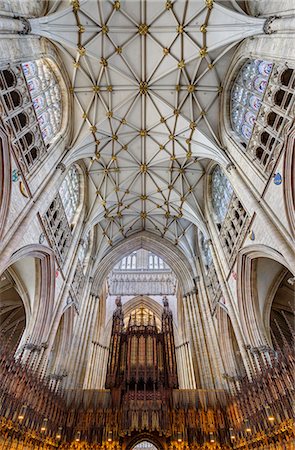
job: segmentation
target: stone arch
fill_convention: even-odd
[[[53,250],[40,244],[31,244],[21,248],[12,255],[4,270],[9,270],[10,267],[28,258],[34,259],[35,265],[35,289],[34,294],[35,298],[33,306],[31,304],[30,315],[32,320],[30,328],[26,331],[31,342],[40,344],[46,342],[50,331],[53,314],[55,290],[55,259]]]
[[[246,343],[254,347],[258,347],[262,345],[271,345],[270,334],[266,327],[266,320],[270,313],[270,310],[276,287],[280,280],[273,282],[274,277],[281,277],[284,275],[279,273],[289,271],[294,274],[294,270],[288,264],[283,256],[277,251],[270,247],[260,244],[245,247],[238,253],[237,268],[237,288],[238,306],[241,324],[245,337]],[[265,301],[259,300],[262,299],[258,291],[261,287],[257,285],[257,276],[258,270],[261,276],[261,269],[258,265],[264,259],[268,265],[268,269],[264,271],[265,276],[269,274],[269,278],[264,284],[269,287],[265,293]],[[259,277],[260,283],[264,283],[263,277]],[[269,286],[272,282],[271,288]]]
[[[122,308],[124,316],[128,316],[139,304],[151,310],[160,321],[163,310],[163,308],[161,304],[149,296],[147,295],[139,295],[133,297],[123,304]],[[111,331],[112,317],[110,317],[105,326],[104,334],[106,337],[106,339],[109,339]],[[178,342],[180,338],[178,334],[179,334],[179,329],[174,320],[174,332],[176,336]]]
[[[165,444],[162,439],[161,439],[153,434],[147,433],[143,433],[138,435],[131,437],[125,441],[122,447],[122,450],[132,450],[135,446],[141,442],[146,441],[150,442],[152,444],[159,450],[165,450],[167,446]]]
[[[195,270],[188,261],[185,255],[169,241],[159,237],[149,232],[140,232],[121,242],[112,248],[109,252],[100,262],[96,264],[93,270],[93,284],[92,291],[99,295],[104,280],[118,260],[141,248],[151,251],[162,258],[170,267],[175,274],[182,289],[183,293],[194,290],[195,286],[194,279],[197,275]]]
[[[9,139],[1,121],[0,126],[0,239],[4,229],[8,213],[10,203],[11,187],[11,167],[10,148],[10,144]]]
[[[140,296],[140,295],[134,297],[124,304],[122,309],[124,314],[128,315],[136,306],[139,303],[148,308],[157,315],[157,317],[161,318],[161,313],[162,315],[163,308],[160,304],[150,297],[146,295]]]

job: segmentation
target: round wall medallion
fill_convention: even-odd
[[[281,175],[280,173],[276,173],[275,175],[274,173],[273,181],[275,185],[281,185],[283,180]]]

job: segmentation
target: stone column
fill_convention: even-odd
[[[218,379],[218,375],[214,369],[212,363],[212,357],[214,350],[210,349],[209,340],[209,333],[207,325],[205,321],[203,309],[204,309],[204,303],[200,298],[200,293],[196,290],[191,293],[191,300],[193,308],[195,312],[195,316],[197,323],[197,329],[200,346],[202,352],[203,366],[205,371],[204,382],[204,388],[217,388],[216,383]]]
[[[197,386],[199,388],[201,384],[201,375],[202,371],[201,367],[200,354],[198,346],[197,339],[195,335],[193,324],[193,319],[191,310],[189,302],[189,296],[188,294],[183,297],[184,313],[185,323],[188,324],[189,329],[187,334],[190,342],[192,358],[193,368]]]
[[[212,355],[212,364],[214,368],[215,375],[217,375],[216,380],[220,386],[216,387],[224,388],[224,384],[222,381],[222,375],[225,371],[224,363],[222,359],[216,331],[212,316],[211,311],[209,304],[210,300],[208,296],[204,281],[203,274],[199,258],[197,258],[196,263],[197,269],[200,276],[196,280],[198,290],[199,294],[199,301],[200,309],[203,319],[204,328],[204,332],[206,339],[208,343],[209,350],[209,354]]]
[[[184,343],[184,347],[185,359],[187,368],[188,376],[188,381],[189,385],[188,388],[191,389],[196,389],[196,384],[195,377],[192,364],[192,358],[190,349],[188,341]]]
[[[186,386],[186,382],[184,378],[184,372],[183,367],[184,369],[184,364],[182,352],[182,345],[184,344],[182,344],[175,348],[175,350],[176,358],[178,370],[178,382],[181,389],[185,389],[187,385]]]
[[[102,344],[98,341],[94,340],[91,340],[88,359],[87,364],[87,368],[83,386],[85,390],[86,389],[100,389],[104,387],[104,381],[105,379],[104,374],[107,368],[108,354],[108,347]],[[90,337],[92,339],[96,333],[92,333]],[[94,322],[94,329],[97,325],[97,322]]]
[[[213,262],[217,275],[223,297],[224,297],[229,314],[236,337],[239,348],[245,367],[248,376],[251,376],[251,364],[252,362],[247,353],[245,349],[245,344],[241,330],[240,325],[237,320],[237,316],[236,311],[233,305],[233,302],[230,291],[226,282],[223,277],[219,263],[216,254],[215,249],[213,245],[211,240],[209,240],[209,245],[212,256]]]
[[[86,296],[81,308],[80,316],[77,320],[76,326],[74,332],[74,337],[72,346],[70,352],[72,359],[69,364],[67,370],[69,377],[67,381],[67,387],[82,387],[86,369],[85,367],[89,351],[89,345],[91,341],[94,324],[97,316],[99,303],[98,298],[95,294],[91,293]]]
[[[196,363],[199,369],[199,378],[197,387],[204,388],[214,388],[214,378],[211,363],[206,334],[206,330],[204,326],[204,322],[201,311],[198,296],[196,290],[187,294],[188,312],[187,319],[190,324],[191,334],[191,338],[194,345],[192,350],[196,352]]]

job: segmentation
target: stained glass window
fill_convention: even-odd
[[[227,212],[233,193],[233,189],[229,181],[220,166],[217,165],[214,169],[211,176],[212,200],[212,204],[215,215],[218,222],[221,223],[223,222]]]
[[[88,232],[88,233],[84,239],[81,242],[78,254],[78,258],[81,263],[82,264],[83,264],[89,249],[90,245],[90,232]]]
[[[40,59],[39,60],[27,62],[22,64],[23,73],[24,73],[33,104],[41,130],[42,136],[45,144],[49,144],[61,128],[61,116],[62,112],[61,101],[61,91],[57,80],[46,60]]]
[[[147,441],[143,441],[139,443],[132,449],[135,450],[143,450],[141,449],[148,450],[157,450],[157,448],[151,443]]]
[[[261,104],[262,99],[272,70],[272,63],[267,61],[259,60],[249,60],[244,64],[237,77],[232,88],[231,95],[231,120],[233,129],[241,139],[244,144],[247,144],[251,136],[252,132]]]
[[[80,201],[80,179],[78,170],[74,164],[69,170],[59,190],[59,192],[64,208],[69,223],[73,222],[72,221]]]
[[[205,239],[205,237],[201,231],[199,237],[200,241],[200,245],[202,253],[202,255],[206,268],[208,268],[211,266],[212,262],[212,256],[210,248],[208,239]]]

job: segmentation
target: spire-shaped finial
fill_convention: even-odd
[[[167,296],[165,295],[162,300],[163,302],[164,309],[165,308],[169,308],[169,304]]]
[[[116,305],[118,309],[122,307],[121,296],[117,296],[115,302]]]

